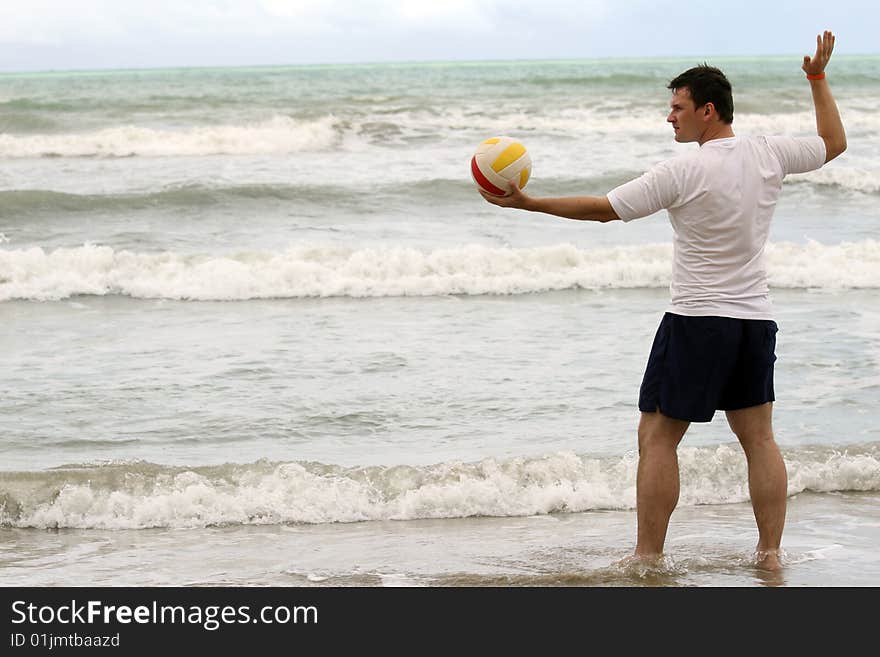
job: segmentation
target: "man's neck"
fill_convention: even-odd
[[[709,127],[706,130],[698,141],[699,145],[701,146],[707,142],[712,140],[730,138],[735,136],[731,124],[723,123]]]

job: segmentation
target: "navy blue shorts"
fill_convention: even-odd
[[[773,320],[751,320],[712,316],[686,316],[666,312],[656,333],[640,390],[639,409],[644,412],[659,411],[668,417],[695,422],[711,422],[716,410],[736,410],[775,401],[773,384],[777,325]]]

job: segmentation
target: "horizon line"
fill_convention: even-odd
[[[528,63],[611,61],[627,62],[650,61],[678,61],[696,58],[703,61],[714,60],[781,59],[794,58],[800,61],[804,55],[791,53],[776,54],[706,55],[686,55],[563,57],[463,59],[418,59],[310,62],[263,64],[209,64],[205,65],[189,64],[158,66],[138,66],[87,68],[76,67],[72,68],[18,69],[5,70],[0,67],[0,75],[22,75],[133,72],[151,72],[193,70],[264,69],[345,67],[395,65],[464,65]],[[880,57],[880,52],[875,53],[852,53],[836,55],[836,59],[846,59]]]

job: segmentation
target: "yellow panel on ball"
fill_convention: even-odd
[[[530,156],[524,145],[517,139],[507,136],[498,136],[486,140],[479,144],[471,160],[471,175],[477,186],[490,194],[501,196],[509,195],[511,191],[510,183],[515,180],[522,189],[530,178],[532,164]]]

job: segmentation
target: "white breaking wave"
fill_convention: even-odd
[[[485,516],[525,516],[550,513],[635,508],[636,452],[600,460],[565,452],[536,457],[501,460],[490,458],[474,463],[448,462],[428,466],[342,467],[317,463],[269,462],[196,468],[174,468],[141,462],[60,468],[37,473],[0,473],[0,527],[133,529],[157,527],[199,527],[222,524],[324,523]],[[880,465],[876,444],[849,451],[807,448],[784,454],[789,475],[788,492],[880,491]],[[680,505],[746,503],[749,498],[744,454],[737,445],[679,449],[682,487]]]
[[[802,111],[793,113],[765,113],[735,112],[734,124],[735,130],[738,134],[765,135],[796,135],[803,136],[816,134],[816,122],[815,113],[812,108],[807,108]],[[849,134],[862,133],[874,136],[880,131],[880,121],[875,110],[862,111],[848,106],[844,120],[845,128]]]
[[[848,190],[869,194],[877,194],[880,190],[880,170],[855,167],[844,167],[826,166],[816,171],[805,174],[801,174],[797,177],[801,180],[820,185],[833,186]]]
[[[399,247],[353,249],[340,247],[296,246],[280,252],[258,251],[219,256],[166,253],[135,253],[106,246],[86,245],[77,248],[0,250],[0,302],[16,299],[57,300],[79,295],[117,295],[137,298],[187,300],[240,300],[274,298],[423,296],[533,293],[567,289],[638,288],[663,288],[670,284],[672,248],[668,243],[586,250],[567,244],[553,246],[516,249],[473,245],[433,250]],[[770,283],[772,287],[824,289],[880,288],[880,241],[866,240],[827,246],[810,240],[807,244],[780,243],[767,245],[767,258]]]
[[[500,130],[521,136],[533,156],[535,181],[572,177],[573,172],[587,179],[626,174],[631,175],[685,150],[675,145],[662,108],[642,108],[625,112],[611,111],[611,106],[569,107],[539,114],[523,109],[499,114],[494,108],[450,107],[442,110],[412,109],[389,115],[380,114],[352,117],[330,114],[306,121],[280,115],[254,123],[162,128],[125,124],[88,132],[70,132],[58,134],[0,134],[0,159],[55,157],[70,158],[138,157],[255,156],[274,158],[297,153],[321,154],[326,156],[310,170],[316,178],[346,185],[356,181],[372,184],[381,179],[396,183],[440,179],[469,180],[466,164],[478,142]],[[876,144],[880,128],[877,112],[849,111],[845,124],[852,137],[848,153],[829,167],[796,177],[802,181],[862,193],[880,193],[880,171],[877,167]],[[763,134],[815,135],[815,118],[812,110],[788,114],[737,114],[736,131],[743,136]],[[30,188],[33,172],[27,168],[25,180],[0,181],[5,189]],[[84,189],[81,179],[71,188],[69,176],[52,183],[52,189],[76,191]],[[287,162],[269,167],[271,181],[289,174]],[[115,174],[102,170],[100,190],[114,189],[105,182]],[[267,172],[259,170],[246,172],[248,180],[257,180]],[[123,189],[131,189],[131,174],[126,169]],[[138,189],[145,182],[137,178]]]
[[[0,157],[15,158],[52,156],[71,157],[97,156],[101,157],[152,156],[180,156],[226,154],[283,154],[332,148],[340,140],[335,117],[329,115],[313,121],[298,121],[288,117],[277,116],[265,121],[244,125],[203,126],[177,130],[152,128],[130,125],[108,128],[94,132],[19,136],[0,134]]]

